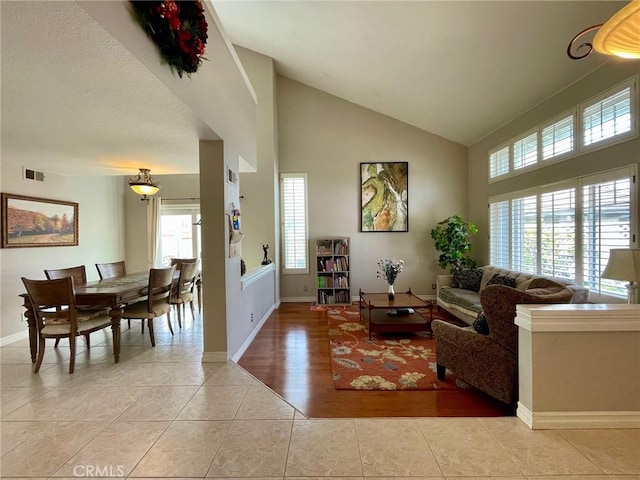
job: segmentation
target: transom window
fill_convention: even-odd
[[[542,167],[543,163],[553,160],[562,160],[635,137],[637,133],[636,118],[637,113],[636,96],[637,76],[635,76],[597,96],[582,103],[570,111],[537,126],[531,130],[509,141],[506,145],[489,150],[489,182],[499,180],[509,175],[519,174],[529,169]]]

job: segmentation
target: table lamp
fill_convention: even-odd
[[[611,249],[608,262],[601,276],[603,278],[629,282],[627,286],[628,296],[628,303],[633,304],[637,303],[637,295],[638,283],[640,280],[640,248],[628,248],[626,249]]]

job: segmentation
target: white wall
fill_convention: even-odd
[[[488,263],[489,257],[488,232],[488,199],[492,196],[508,192],[513,192],[540,185],[545,185],[576,177],[613,169],[632,164],[640,165],[640,139],[636,138],[623,143],[582,155],[495,183],[488,184],[488,154],[489,150],[564,112],[584,101],[603,92],[621,82],[640,72],[640,63],[632,61],[613,60],[546,101],[532,109],[476,144],[469,148],[469,178],[476,179],[469,187],[469,219],[478,225],[479,233],[473,240],[475,253],[480,265]]]
[[[22,300],[17,296],[25,291],[20,278],[45,279],[43,269],[68,267],[85,264],[89,281],[99,279],[94,264],[122,260],[125,254],[124,241],[124,197],[121,177],[72,177],[46,173],[45,182],[22,180],[22,166],[13,164],[6,157],[2,159],[0,184],[2,192],[43,198],[77,202],[79,206],[79,246],[62,247],[13,248],[0,250],[0,296],[1,300],[0,323],[0,342],[5,343],[27,333],[26,322],[22,320]]]
[[[431,287],[440,271],[430,231],[439,221],[453,214],[467,215],[467,149],[463,146],[286,78],[279,76],[277,92],[280,172],[308,172],[309,234],[311,240],[321,237],[342,236],[351,237],[351,289],[354,296],[360,287],[366,291],[387,291],[383,279],[376,278],[377,262],[382,259],[397,257],[405,260],[405,269],[397,279],[396,291],[410,287],[418,295],[432,295],[436,293]],[[391,232],[359,232],[360,198],[360,162],[409,162],[409,233]],[[310,251],[311,275],[281,275],[281,299],[315,295],[315,253]]]

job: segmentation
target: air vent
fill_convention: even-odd
[[[44,173],[42,172],[36,171],[36,170],[23,167],[23,178],[26,180],[44,181]]]

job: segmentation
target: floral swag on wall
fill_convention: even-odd
[[[192,0],[176,1],[170,0],[168,1],[131,1],[134,15],[137,21],[157,46],[164,61],[181,77],[185,74],[190,77],[191,74],[196,72],[202,62],[206,44],[208,27],[204,14],[203,7],[199,0]]]

